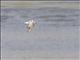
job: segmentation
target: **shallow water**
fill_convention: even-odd
[[[44,8],[23,8],[25,9],[17,8],[18,9],[12,8],[2,8],[1,11],[1,31],[2,47],[1,45],[2,51],[2,57],[5,58],[20,58],[24,59],[29,58],[54,58],[52,59],[57,58],[64,59],[69,58],[74,59],[72,58],[78,59],[79,49],[79,24],[80,10],[78,9],[63,8],[51,7],[46,7]],[[34,28],[32,32],[28,33],[25,25],[24,22],[29,20],[30,19],[34,19],[38,23],[35,28]]]

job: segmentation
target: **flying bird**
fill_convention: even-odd
[[[36,23],[34,20],[30,20],[26,22],[25,23],[27,27],[29,33],[30,32],[31,32]]]

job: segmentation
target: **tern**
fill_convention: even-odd
[[[30,20],[24,23],[27,25],[28,32],[31,32],[36,23],[34,20]]]

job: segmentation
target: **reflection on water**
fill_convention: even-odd
[[[33,57],[50,58],[78,58],[79,43],[78,42],[78,34],[79,30],[78,32],[79,24],[80,10],[78,9],[59,8],[54,8],[47,7],[45,8],[30,8],[22,9],[16,8],[18,9],[12,8],[2,8],[1,11],[1,29],[2,37],[1,35],[2,39],[2,52],[3,56],[2,57],[12,58],[13,56],[13,58],[17,57],[15,58],[26,57],[24,58],[29,57]],[[31,33],[27,32],[26,29],[24,22],[28,20],[29,19],[33,19],[38,22],[38,24],[33,30]]]

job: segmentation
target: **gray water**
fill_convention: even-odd
[[[2,58],[8,59],[9,60],[9,59],[18,60],[18,58],[22,60],[27,60],[27,58],[38,58],[38,59],[40,58],[49,59],[49,58],[53,60],[53,59],[57,60],[55,59],[68,59],[77,60],[79,55],[79,24],[80,10],[78,9],[73,9],[54,7],[46,7],[42,8],[23,8],[25,9],[21,8],[2,8],[1,11],[1,39],[2,47],[1,45],[2,51]],[[24,22],[29,20],[30,19],[35,19],[33,20],[37,21],[37,25],[35,27],[32,32],[27,32],[26,26],[25,26]]]

